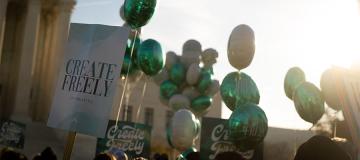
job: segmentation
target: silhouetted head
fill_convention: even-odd
[[[294,160],[351,160],[350,156],[340,147],[328,137],[318,135],[311,138],[306,142],[299,147],[298,149]]]

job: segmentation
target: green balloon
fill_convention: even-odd
[[[200,93],[204,94],[208,88],[209,88],[212,83],[212,77],[211,73],[203,70],[201,73],[200,79],[197,85],[197,87]]]
[[[203,113],[207,111],[208,107],[209,108],[212,103],[212,98],[208,96],[200,96],[198,97],[193,100],[192,99],[191,107],[192,111],[198,116],[198,115],[202,115]]]
[[[148,39],[141,43],[139,50],[138,48],[137,57],[137,63],[140,68],[146,75],[153,76],[159,73],[164,66],[164,60],[162,52],[161,45],[157,41],[152,39]]]
[[[127,43],[126,50],[125,52],[129,54],[131,54],[132,47],[135,47],[133,48],[132,61],[133,63],[137,64],[137,57],[138,47],[139,49],[141,42],[141,40],[138,35],[135,39],[136,40],[132,39],[128,39]]]
[[[146,25],[152,16],[154,12],[156,5],[156,0],[125,0],[124,5],[124,13],[125,19],[127,23],[131,28],[135,29],[143,26]]]
[[[246,151],[251,149],[255,149],[257,145],[261,143],[264,139],[267,133],[268,127],[268,121],[266,115],[262,109],[255,104],[251,103],[247,103],[241,107],[236,108],[230,117],[228,121],[229,129],[229,137],[235,145],[240,151]]]
[[[178,63],[176,64],[174,64],[171,68],[169,72],[169,76],[170,80],[171,80],[178,85],[182,84],[185,81],[186,71],[185,67],[182,64]]]
[[[292,67],[294,68],[290,68],[286,74],[284,82],[284,87],[286,96],[291,99],[293,99],[293,94],[297,86],[298,87],[301,83],[305,82],[305,73],[298,67]]]
[[[136,72],[137,70],[138,72],[138,68],[136,64],[131,60],[130,55],[131,54],[125,53],[123,62],[121,70],[121,75],[126,75],[127,73],[128,72],[129,72],[129,76],[130,75]]]
[[[170,81],[171,80],[167,80],[162,83],[161,82],[160,89],[160,94],[161,98],[168,100],[172,97],[171,96],[175,95],[177,93],[178,89],[177,85]]]
[[[293,98],[296,110],[300,116],[300,117],[306,121],[314,124],[321,118],[325,111],[324,106],[324,100],[322,95],[319,89],[314,85],[308,82],[304,82],[298,86],[294,92]]]
[[[245,104],[251,102],[249,103],[259,104],[260,98],[259,90],[258,89],[255,82],[253,81],[251,77],[244,73],[234,72],[227,74],[222,83],[220,87],[220,93],[224,102],[229,109],[233,111],[238,107],[240,107]]]

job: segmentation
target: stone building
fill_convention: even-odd
[[[67,132],[46,127],[46,123],[51,105],[59,67],[62,61],[64,53],[63,49],[66,44],[72,10],[77,0],[0,0],[0,119],[9,119],[26,124],[25,139],[25,147],[21,151],[30,157],[39,152],[47,146],[51,146],[57,153],[60,159],[64,150]],[[142,108],[138,111],[144,79],[136,84],[130,84],[135,87],[131,91],[131,96],[129,101],[121,107],[119,120],[130,121],[151,125],[153,129],[152,136],[152,151],[162,153],[173,153],[173,151],[168,145],[166,139],[165,130],[173,113],[170,109],[159,102],[159,87],[154,83],[149,81],[145,97],[142,102]],[[96,138],[84,135],[78,134],[76,140],[73,152],[73,159],[91,159],[94,155],[96,144]],[[213,109],[209,111],[208,115],[214,117],[221,117],[221,99],[218,93],[214,99]],[[121,96],[122,83],[121,79],[118,84],[118,92],[114,101],[113,113],[110,119],[116,119],[119,106],[119,100]]]

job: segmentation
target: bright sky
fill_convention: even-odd
[[[189,39],[195,39],[202,43],[203,49],[214,48],[219,52],[218,62],[215,66],[215,76],[221,81],[226,74],[236,70],[227,62],[227,42],[233,28],[240,24],[249,24],[255,32],[256,42],[256,52],[252,64],[243,71],[249,74],[257,84],[261,94],[260,105],[267,114],[270,126],[301,129],[308,129],[312,125],[302,120],[297,114],[293,104],[285,95],[283,88],[283,81],[288,68],[295,66],[299,66],[305,71],[307,80],[318,86],[322,72],[333,65],[345,67],[350,67],[352,63],[360,59],[360,16],[358,0],[236,0],[213,1],[209,0],[157,0],[157,7],[154,15],[150,22],[142,30],[142,39],[153,38],[159,41],[162,45],[164,52],[172,50],[181,55],[182,44]],[[124,0],[78,0],[71,22],[94,23],[112,25],[122,25],[123,23],[119,15],[119,9]],[[222,118],[228,118],[231,113],[224,105]]]

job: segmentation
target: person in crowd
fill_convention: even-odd
[[[97,154],[94,159],[95,160],[113,160],[111,155],[110,155],[106,153],[99,153],[101,154]]]
[[[186,157],[187,160],[200,160],[200,152],[193,152],[189,153]]]
[[[239,153],[233,152],[221,152],[223,153],[219,153],[215,158],[215,160],[246,160],[246,159],[242,157]]]
[[[26,156],[9,148],[5,148],[1,151],[0,156],[0,160],[27,160]]]
[[[351,160],[351,158],[348,153],[345,152],[345,151],[329,138],[324,136],[316,135],[311,138],[306,142],[301,145],[298,149],[295,157],[294,160]]]
[[[53,150],[49,147],[46,148],[39,154],[34,157],[33,160],[57,160],[57,157]]]

